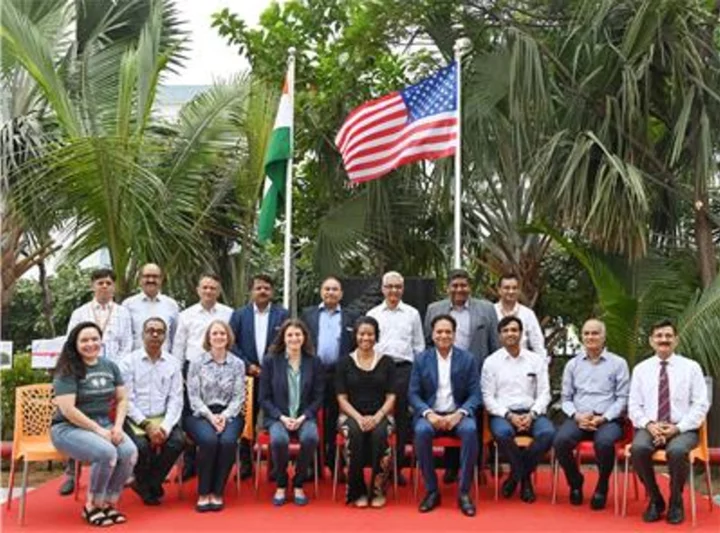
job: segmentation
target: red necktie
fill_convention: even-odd
[[[658,393],[658,421],[669,423],[671,420],[671,413],[670,398],[669,383],[667,371],[667,361],[660,361],[661,368],[660,366]]]

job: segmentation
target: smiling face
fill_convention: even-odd
[[[451,348],[454,342],[455,332],[452,324],[449,320],[441,319],[434,324],[432,332],[432,339],[435,346],[440,352],[445,352]]]
[[[229,341],[228,334],[226,329],[223,325],[218,323],[214,323],[211,327],[209,334],[209,341],[211,348],[219,350],[227,350],[229,347]]]
[[[499,296],[503,303],[507,304],[509,306],[516,304],[519,298],[519,284],[518,279],[512,278],[501,279],[498,289]]]
[[[517,322],[511,321],[499,331],[501,344],[507,349],[514,349],[519,346],[521,335],[521,329]]]
[[[273,288],[271,284],[266,281],[259,279],[254,279],[252,287],[252,300],[258,307],[263,308],[269,303],[273,295]]]
[[[215,279],[208,277],[203,277],[198,285],[197,290],[201,305],[205,308],[208,309],[212,308],[217,302],[220,292],[220,284]]]
[[[95,361],[99,356],[102,344],[102,340],[99,331],[93,327],[86,327],[79,332],[76,343],[76,348],[81,357],[86,363]]]
[[[404,290],[404,284],[403,279],[395,276],[389,276],[384,282],[382,288],[382,292],[385,298],[386,302],[392,306],[396,306],[402,298]]]
[[[376,338],[375,329],[371,324],[362,324],[358,328],[356,336],[356,341],[358,348],[366,352],[372,350],[376,342]]]
[[[590,319],[584,324],[582,330],[582,342],[587,352],[596,353],[602,351],[605,343],[605,333],[603,324],[599,321]]]
[[[325,306],[333,310],[338,305],[342,298],[343,294],[339,281],[333,278],[328,278],[322,284],[320,292],[321,298]]]
[[[651,334],[649,340],[651,346],[659,357],[666,358],[670,356],[674,351],[678,343],[678,339],[673,327],[671,326],[663,326],[655,329]]]
[[[153,353],[160,351],[165,340],[166,334],[166,328],[164,323],[158,320],[150,320],[145,323],[143,331],[143,342],[145,347],[148,352]]]
[[[297,353],[301,351],[305,338],[304,334],[302,329],[296,326],[288,326],[285,331],[284,336],[284,341],[288,352]]]
[[[140,285],[143,291],[147,296],[154,297],[159,293],[162,287],[163,279],[162,271],[158,265],[152,264],[148,264],[142,267],[140,278]]]

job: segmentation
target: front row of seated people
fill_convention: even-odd
[[[582,329],[583,350],[565,365],[562,382],[562,410],[567,418],[557,430],[546,416],[551,394],[546,360],[521,346],[523,322],[509,315],[497,324],[502,347],[483,362],[454,344],[457,323],[451,315],[438,315],[431,322],[433,346],[414,358],[407,397],[413,412],[414,449],[426,490],[418,510],[428,512],[441,504],[433,456],[434,437],[455,436],[460,447],[459,508],[468,517],[477,513],[470,491],[479,449],[476,417],[484,406],[489,416],[489,429],[501,455],[508,459],[512,470],[502,485],[502,496],[510,499],[519,487],[522,502],[535,501],[532,473],[551,447],[566,476],[572,505],[582,505],[584,479],[572,454],[579,441],[592,440],[599,474],[590,502],[592,510],[604,509],[615,460],[615,445],[624,438],[625,412],[635,429],[631,449],[632,464],[651,497],[642,518],[649,523],[660,519],[667,509],[666,520],[673,525],[684,521],[682,495],[689,471],[689,453],[698,443],[698,433],[709,408],[706,384],[699,364],[673,352],[679,342],[674,324],[666,320],[653,326],[649,338],[655,354],[636,366],[631,380],[626,361],[605,348],[605,325],[597,319],[587,320]],[[116,505],[123,487],[134,474],[131,486],[147,505],[158,505],[163,495],[162,483],[185,445],[185,434],[198,450],[198,512],[222,511],[224,488],[234,463],[237,443],[244,429],[245,373],[244,363],[229,351],[234,342],[232,330],[221,319],[211,322],[205,334],[203,354],[191,362],[186,380],[191,413],[183,418],[182,376],[179,364],[162,349],[168,326],[157,316],[143,322],[143,345],[119,365],[100,356],[102,331],[91,321],[74,326],[60,355],[53,384],[58,408],[50,433],[57,450],[91,466],[84,517],[89,524],[104,527],[128,521]],[[380,336],[378,322],[367,315],[357,320],[353,333],[358,348],[339,363],[335,383],[340,413],[338,428],[344,440],[343,458],[348,469],[346,502],[358,507],[384,507],[386,487],[391,478],[395,367],[392,358],[375,351]],[[270,456],[276,487],[272,504],[282,506],[288,498],[289,445],[292,439],[299,444],[292,481],[292,499],[297,506],[309,503],[302,487],[314,465],[319,439],[317,417],[324,398],[323,370],[303,321],[286,319],[261,366],[259,400],[270,442]],[[667,451],[671,496],[666,504],[656,481],[651,456],[660,447]],[[532,438],[528,446],[519,448],[514,438],[523,434]],[[371,466],[370,484],[366,484],[362,469]]]

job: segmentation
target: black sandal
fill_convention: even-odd
[[[104,510],[98,507],[89,509],[83,506],[83,517],[86,522],[90,525],[97,527],[108,527],[116,523],[110,518],[109,518]]]
[[[127,522],[127,517],[123,513],[119,512],[116,508],[112,507],[107,507],[104,511],[107,518],[111,520],[115,524],[122,524]]]

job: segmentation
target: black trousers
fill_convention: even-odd
[[[412,368],[412,363],[408,362],[396,362],[395,373],[395,381],[393,391],[395,395],[395,412],[394,412],[396,427],[396,455],[398,463],[398,468],[407,467],[409,463],[405,455],[406,444],[410,441],[411,419],[409,412],[408,392],[410,379]]]
[[[336,442],[337,424],[339,413],[339,409],[335,387],[335,366],[324,367],[325,373],[325,385],[323,407],[323,428],[324,432],[322,444],[325,458],[325,464],[331,471],[334,467],[336,448]]]
[[[153,449],[147,436],[137,436],[127,423],[124,432],[130,437],[137,447],[138,451],[138,459],[134,471],[135,479],[142,495],[159,497],[163,494],[162,484],[182,451],[184,446],[184,435],[178,424],[175,426],[161,448],[157,450]]]

